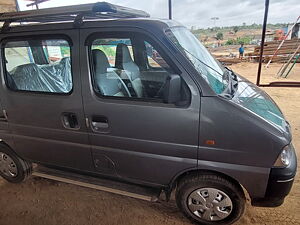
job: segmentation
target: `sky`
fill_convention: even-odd
[[[264,9],[264,0],[208,0],[204,1],[200,0],[172,0],[173,4],[173,19],[190,28],[194,25],[194,28],[205,28],[217,26],[226,26],[241,25],[244,23],[250,25],[254,23],[258,24],[262,24]],[[293,23],[300,14],[300,0],[270,0],[268,23]],[[105,0],[108,2],[124,6],[143,10],[150,13],[151,17],[160,18],[168,18],[168,0]],[[51,0],[51,1],[40,4],[40,8],[44,8],[87,3],[102,1],[102,0]],[[34,7],[26,7],[29,1],[18,0],[19,4],[21,10],[32,9]],[[217,17],[220,18],[215,22],[210,18]]]

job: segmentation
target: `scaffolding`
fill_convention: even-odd
[[[265,38],[267,23],[269,7],[269,0],[265,0],[265,10],[264,17],[262,34],[262,38],[260,50],[260,54],[258,70],[257,74],[256,85],[262,87],[300,87],[300,82],[283,82],[279,81],[275,82],[271,82],[267,84],[261,84],[260,82],[262,65],[263,57],[264,46],[265,42]],[[299,17],[298,18],[299,20]]]
[[[279,44],[278,48],[277,48],[272,56],[268,62],[266,66],[268,69],[269,64],[271,63],[273,59],[277,54],[280,49],[283,45],[285,41],[289,35],[293,30],[293,29],[296,25],[300,19],[300,16],[298,16],[297,20],[295,22],[292,27],[288,30],[288,32],[285,36],[281,43]]]

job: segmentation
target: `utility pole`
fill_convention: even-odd
[[[172,0],[168,0],[168,4],[169,14],[169,18],[171,21],[172,17]]]
[[[267,22],[269,7],[269,0],[265,0],[265,8],[264,19],[263,23],[262,36],[260,50],[260,54],[258,70],[257,77],[256,85],[259,86],[260,84],[261,70],[262,68],[263,54],[265,40],[265,36],[266,32]]]
[[[219,17],[213,17],[210,19],[214,21],[214,28],[216,25],[216,21],[219,20]]]
[[[21,10],[20,9],[18,1],[19,0],[15,0],[16,10],[17,12]]]

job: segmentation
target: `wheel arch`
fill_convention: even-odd
[[[0,138],[0,148],[2,144],[3,145],[10,149],[10,151],[11,151],[17,156],[22,159],[24,158],[20,156],[21,155],[17,153],[11,145],[14,145],[13,144],[12,142],[10,146],[10,144],[4,140]]]
[[[249,195],[249,194],[246,188],[239,182],[236,179],[229,175],[216,170],[204,169],[194,168],[188,170],[182,171],[179,173],[174,177],[173,178],[169,185],[169,195],[173,191],[181,180],[189,176],[194,176],[207,174],[208,175],[217,175],[222,177],[225,179],[226,179],[231,182],[240,189],[241,192],[244,193],[245,197],[248,197]]]
[[[4,174],[1,174],[2,177],[10,182],[15,183],[19,183],[23,181],[29,177],[32,173],[32,163],[25,160],[16,153],[12,147],[1,139],[0,140],[0,151],[4,151],[3,152],[11,157],[17,168],[18,172],[16,176],[10,177],[5,177]]]

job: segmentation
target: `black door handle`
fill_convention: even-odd
[[[92,116],[92,122],[91,120],[92,129],[95,131],[104,131],[108,129],[109,127],[109,125],[107,117],[103,116]]]
[[[77,117],[75,113],[64,112],[62,115],[62,122],[65,128],[70,129],[78,129],[80,128],[79,123]]]

